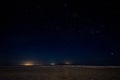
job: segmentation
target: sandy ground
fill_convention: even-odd
[[[0,67],[0,80],[120,80],[120,67],[110,66],[109,67],[99,66],[95,67],[97,66],[33,66],[29,67],[19,66],[13,66],[9,67],[5,66],[4,67]]]

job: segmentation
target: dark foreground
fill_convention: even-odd
[[[15,66],[11,67],[0,67],[0,80],[120,80],[120,68],[116,68],[100,67],[83,67],[73,66],[75,67],[67,66],[50,66],[52,67],[48,66],[49,67],[44,66],[42,67],[38,66],[28,67],[18,66]]]

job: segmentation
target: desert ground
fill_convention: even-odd
[[[107,67],[101,66],[103,67],[89,66],[1,66],[0,69],[0,80],[120,80],[120,67]]]

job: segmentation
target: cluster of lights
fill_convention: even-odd
[[[32,66],[39,65],[41,64],[36,64],[35,62],[31,61],[23,61],[25,62],[21,62],[23,63],[19,65],[28,66]],[[65,61],[64,64],[66,65],[70,65],[72,63],[68,61]],[[49,65],[54,66],[57,64],[55,62],[51,62],[50,64],[49,62]]]

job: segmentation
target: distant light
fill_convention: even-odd
[[[25,61],[27,62],[24,62],[20,65],[27,66],[34,66],[35,65],[34,62],[30,61]]]
[[[55,66],[53,65],[57,65],[53,62],[51,62],[50,65]]]
[[[35,64],[27,63],[25,64],[23,65],[25,66],[33,66]]]
[[[65,62],[66,65],[70,65],[71,63],[68,61]]]

